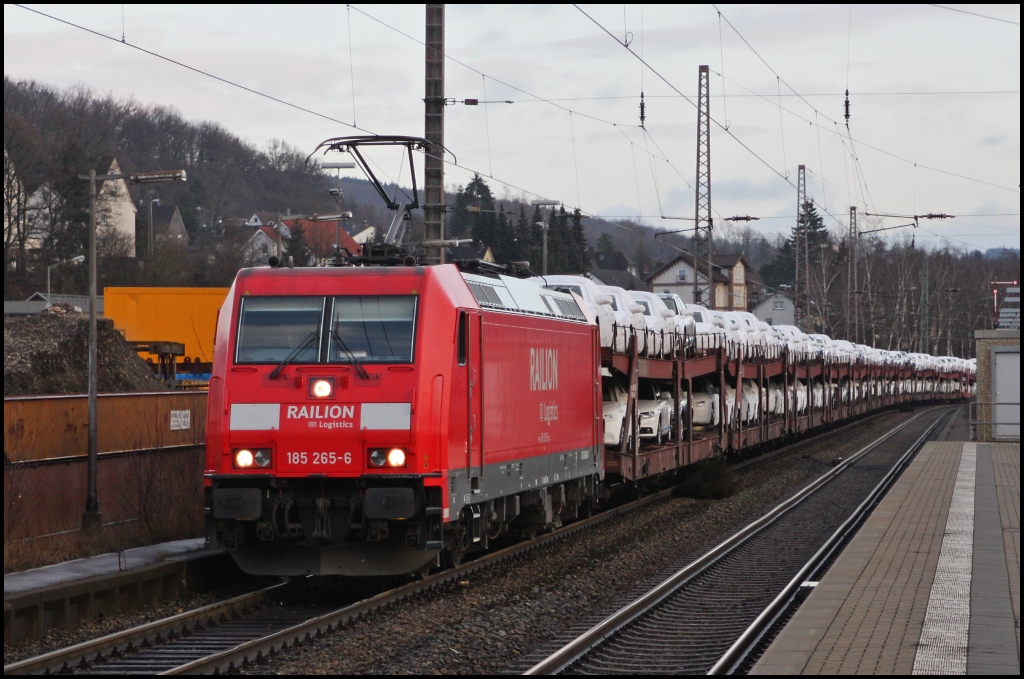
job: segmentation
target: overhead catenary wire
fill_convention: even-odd
[[[531,97],[536,101],[550,104],[593,120],[618,127],[637,127],[639,126],[612,122],[605,119],[580,112],[560,105],[556,100],[539,96],[529,92],[521,88],[496,78],[493,76],[488,75],[492,80]],[[669,86],[677,95],[681,97],[695,107],[695,103],[648,64],[644,59],[642,55],[638,55],[630,49],[628,43],[621,41],[613,35],[598,22],[591,17],[576,4],[577,9],[598,26],[606,33],[627,49],[632,55],[640,60],[641,64]],[[723,124],[716,120],[712,119],[712,121],[730,136],[746,150],[750,153],[773,172],[788,182],[792,186],[788,179],[788,175],[781,173],[772,166],[746,144],[729,131]],[[424,44],[420,40],[371,15],[357,7],[353,6],[353,9],[383,26],[419,44]],[[981,183],[991,185],[998,188],[1013,190],[999,185],[935,168],[924,166],[934,171],[946,174],[967,180]],[[478,74],[485,75],[483,72],[445,53],[444,57]],[[908,163],[913,162],[869,144],[863,144],[868,147]],[[786,83],[795,95],[810,106],[803,95],[797,92]],[[853,140],[852,135],[848,137],[851,143],[851,149],[855,152],[853,148]],[[863,183],[867,179],[861,176],[862,181],[858,182],[863,188]],[[873,204],[868,200],[862,202],[867,205]],[[833,219],[838,219],[826,210],[825,210]],[[730,23],[730,27],[735,31],[735,27]],[[828,116],[824,116],[826,119],[831,120]],[[728,24],[728,19],[723,17]],[[812,110],[817,110],[812,106]],[[857,175],[862,175],[859,171]]]
[[[552,100],[540,96],[484,72],[445,52],[443,57],[479,75],[485,76],[495,82],[536,100],[550,104],[566,111],[571,111],[577,115],[607,124],[628,127],[637,127],[639,126],[625,123],[618,123],[566,107]],[[374,16],[354,5],[348,5],[355,11],[378,24],[413,41],[418,44],[426,46],[423,41]]]
[[[929,91],[907,92],[903,91],[881,92],[857,92],[857,96],[960,96],[1007,95],[1020,94],[1020,90],[978,90],[976,91]],[[634,99],[636,95],[603,95],[605,96],[555,97],[540,99],[524,99],[480,100],[477,104],[514,104],[537,103],[553,103]],[[775,93],[765,94],[749,91],[745,93],[708,94],[710,98],[755,98],[776,97]],[[832,98],[845,95],[843,92],[821,92],[817,93],[781,93],[781,98],[816,97]],[[680,99],[680,94],[646,94],[647,98],[660,99]],[[724,74],[713,71],[717,75],[724,78]],[[731,83],[739,85],[735,80],[727,79]],[[684,95],[693,99],[695,94]]]
[[[652,73],[687,102],[696,108],[697,104],[657,70],[614,36],[611,32],[578,5],[574,5],[575,8],[619,44],[625,48],[629,54],[641,61]],[[796,188],[787,175],[780,171],[722,124],[713,117],[709,117],[711,122],[721,129],[746,151],[772,172],[792,187]]]
[[[127,42],[86,27],[21,4],[15,4],[14,6],[58,22],[125,46],[164,61],[255,95],[338,124],[370,134],[375,134],[370,130],[341,120],[246,86],[231,80],[158,53],[135,44]]]
[[[1020,26],[1020,22],[978,13],[958,8],[935,4],[929,4],[929,6],[945,10],[971,15],[977,17],[1018,26]]]
[[[351,124],[333,117],[265,93],[239,84],[228,79],[189,65],[136,45],[125,42],[124,44],[134,49],[176,65],[180,66],[203,76],[212,78],[230,86],[241,89],[261,97],[265,98],[326,120],[373,135],[373,131],[359,126],[355,124],[355,108],[353,104],[353,123]],[[73,23],[33,9],[19,5],[22,8],[40,15],[93,34],[116,42],[120,42],[119,40]],[[522,188],[510,182],[505,181],[495,177],[494,179],[505,185],[532,195],[540,195]],[[575,113],[607,124],[611,124],[618,127],[620,124],[615,123],[593,116],[588,115],[580,112]],[[445,161],[463,169],[470,169],[466,166],[458,166],[458,164],[451,161]],[[544,101],[548,103],[555,103],[551,100],[547,100],[542,98],[537,98],[538,101]],[[670,164],[674,170],[676,169],[666,157],[664,160]],[[637,127],[632,125],[621,125],[624,127]],[[966,176],[965,179],[973,179]],[[654,142],[653,137],[650,141]]]

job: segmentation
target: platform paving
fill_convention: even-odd
[[[205,554],[205,538],[194,538],[129,549],[119,553],[109,553],[4,575],[4,596],[37,590],[131,570],[177,558],[193,558]]]
[[[1020,534],[1020,444],[981,444],[958,442],[934,442],[926,444],[750,673],[761,674],[1019,674],[1020,660]]]

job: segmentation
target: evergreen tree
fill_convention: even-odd
[[[504,263],[521,260],[518,250],[518,241],[516,237],[515,230],[503,206],[500,206],[497,214],[495,234],[492,250],[496,262]]]
[[[822,218],[818,213],[812,201],[806,201],[796,224],[791,231],[791,234],[780,247],[774,260],[761,269],[762,278],[768,286],[777,288],[781,285],[794,285],[796,270],[796,256],[803,257],[804,235],[807,234],[807,256],[812,266],[820,259],[822,246],[830,244],[831,238]],[[799,245],[801,252],[796,252]]]
[[[582,222],[582,215],[579,209],[575,209],[572,214],[571,219],[571,225],[572,247],[571,268],[581,274],[586,274],[589,270],[589,258],[587,255],[588,243]]]
[[[613,239],[609,233],[602,233],[598,239],[595,250],[600,253],[609,253],[615,250],[615,244]]]
[[[563,206],[556,211],[552,210],[548,222],[548,232],[547,236],[548,250],[548,272],[552,274],[574,274],[571,261],[572,239],[568,216]]]

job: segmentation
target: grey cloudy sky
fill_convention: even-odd
[[[448,5],[446,96],[515,102],[446,108],[446,142],[461,166],[447,168],[446,183],[460,186],[479,170],[498,195],[545,197],[603,216],[641,216],[651,225],[674,229],[686,225],[661,216],[693,217],[697,67],[706,63],[712,71],[712,206],[718,217],[747,214],[761,217],[754,227],[769,234],[789,228],[795,214],[797,165],[808,167],[807,190],[835,229],[845,229],[850,204],[865,212],[913,215],[932,212],[958,215],[954,220],[923,222],[914,235],[918,243],[1020,247],[1020,5],[881,6],[699,5]],[[5,75],[63,87],[80,84],[102,93],[173,106],[189,119],[214,121],[258,146],[276,137],[309,152],[326,137],[360,133],[344,125],[271,101],[120,44],[122,32],[126,42],[377,134],[423,134],[423,5],[241,6],[195,5],[32,5],[28,6],[116,39],[111,41],[9,4],[4,7]],[[408,177],[397,156],[378,160],[392,178]],[[843,92],[849,87],[852,112],[849,135],[843,123]],[[640,90],[647,101],[646,133],[638,127]],[[909,228],[884,232],[887,238],[910,237]],[[875,220],[880,227],[904,223],[889,217]]]

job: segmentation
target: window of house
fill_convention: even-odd
[[[680,268],[677,272],[677,280],[684,283],[687,279],[687,270],[684,268]]]
[[[784,301],[780,300],[776,300],[774,301],[773,302],[773,310],[784,310],[785,306]]]

